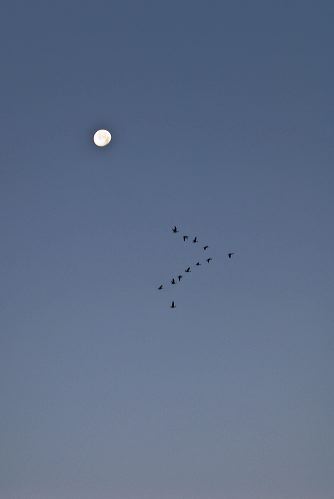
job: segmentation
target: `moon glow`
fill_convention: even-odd
[[[111,141],[112,137],[109,131],[102,129],[97,131],[96,131],[94,135],[94,142],[96,146],[101,147],[107,146]]]

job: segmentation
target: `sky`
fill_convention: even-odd
[[[249,1],[89,1],[26,2],[13,0],[2,5],[0,27],[1,78],[0,191],[0,499],[333,499],[333,380],[334,212],[333,87],[334,6],[330,0]],[[169,279],[203,257],[203,244],[213,260],[195,269],[173,288]],[[95,147],[91,138],[98,127],[112,130],[113,143],[104,149]],[[182,235],[198,236],[199,244],[183,243]],[[175,223],[181,233],[170,232]]]

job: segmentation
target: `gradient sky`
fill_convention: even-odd
[[[12,1],[1,8],[0,264],[1,274],[0,301],[0,499],[332,499],[334,487],[333,380],[334,212],[333,87],[334,6],[332,1],[142,1]],[[201,250],[183,242],[169,230],[173,224],[209,245],[213,263],[195,270],[174,290],[157,291],[157,286],[196,260]],[[113,130],[113,146],[101,150],[92,145],[92,133],[102,126]],[[232,261],[225,256],[228,250],[237,251]],[[168,308],[174,298],[178,308]]]

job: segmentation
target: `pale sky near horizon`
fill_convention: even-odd
[[[0,259],[0,499],[333,499],[333,378],[334,216],[333,91],[334,3],[329,1],[189,1],[153,2],[73,1],[41,2],[7,1],[1,10]],[[172,289],[167,281],[202,257],[205,242],[214,261],[196,268]],[[101,150],[91,142],[96,128],[112,130],[113,144]],[[182,233],[199,237],[199,247],[182,241]],[[180,227],[180,235],[170,232],[174,224]],[[162,293],[156,289],[161,282],[167,283]],[[236,251],[229,261],[227,251]]]

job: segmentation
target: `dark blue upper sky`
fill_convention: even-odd
[[[73,1],[41,2],[8,1],[1,9],[0,264],[0,394],[0,499],[331,499],[333,492],[333,329],[334,263],[333,45],[334,6],[332,1],[172,1]],[[194,269],[180,285],[158,292],[156,287],[203,256],[200,249],[170,232],[173,224],[210,246],[211,264]],[[112,128],[113,146],[100,150],[91,143],[96,128]],[[237,252],[232,260],[225,256],[229,250]],[[177,309],[168,308],[174,298]]]

